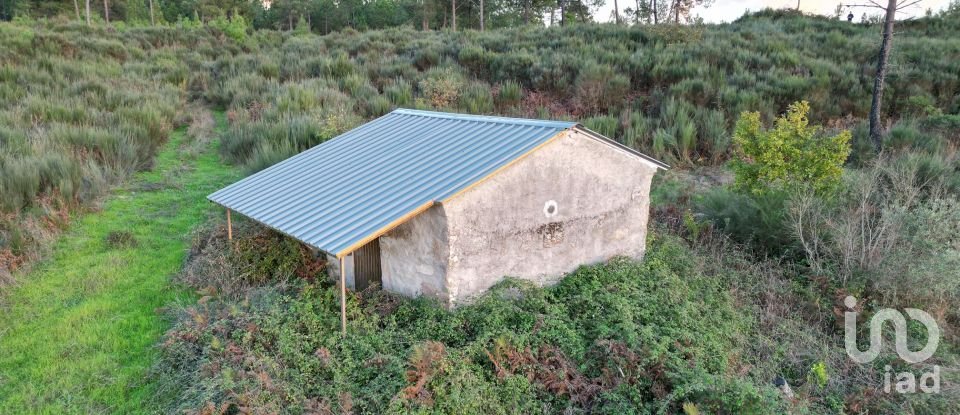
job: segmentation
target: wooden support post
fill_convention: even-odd
[[[345,265],[344,258],[339,258],[340,280],[341,314],[341,320],[342,336],[345,337],[346,335],[346,288],[345,269]]]
[[[229,241],[232,241],[232,227],[231,214],[231,210],[228,208],[226,211],[228,238]]]

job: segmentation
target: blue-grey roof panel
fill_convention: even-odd
[[[399,109],[248,177],[208,196],[210,200],[329,253],[341,255],[360,242],[421,207],[448,198],[577,123],[466,115]]]

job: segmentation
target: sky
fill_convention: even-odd
[[[713,23],[730,22],[738,18],[748,11],[757,11],[768,7],[776,9],[785,8],[795,8],[798,0],[714,0],[712,5],[708,7],[698,7],[694,9],[692,14],[702,16],[705,22]],[[865,0],[800,0],[800,9],[806,12],[828,15],[833,15],[837,4],[842,3],[846,4],[850,3],[863,4],[869,2]],[[923,0],[919,4],[898,12],[898,18],[906,18],[923,15],[928,8],[937,11],[944,9],[949,4],[949,0]],[[612,20],[613,0],[605,0],[606,4],[595,13],[595,19],[604,22]],[[881,14],[882,10],[874,8],[854,8],[855,21],[859,21],[863,14]],[[635,0],[618,0],[621,12],[622,10],[635,4]],[[843,14],[845,19],[848,9],[844,8]]]

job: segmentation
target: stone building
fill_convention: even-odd
[[[645,247],[651,178],[664,164],[574,123],[467,115],[399,109],[212,194],[208,199],[290,236],[328,255],[331,275],[342,280],[347,288],[362,289],[377,283],[387,290],[411,296],[428,295],[449,306],[467,302],[506,276],[550,284],[581,265],[601,262],[615,256],[642,257]]]

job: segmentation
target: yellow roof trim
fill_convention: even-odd
[[[420,213],[432,207],[435,203],[434,201],[430,201],[407,213],[367,236],[338,253],[335,255],[338,259],[342,258],[350,254],[364,245],[386,233],[398,226],[409,220]]]

